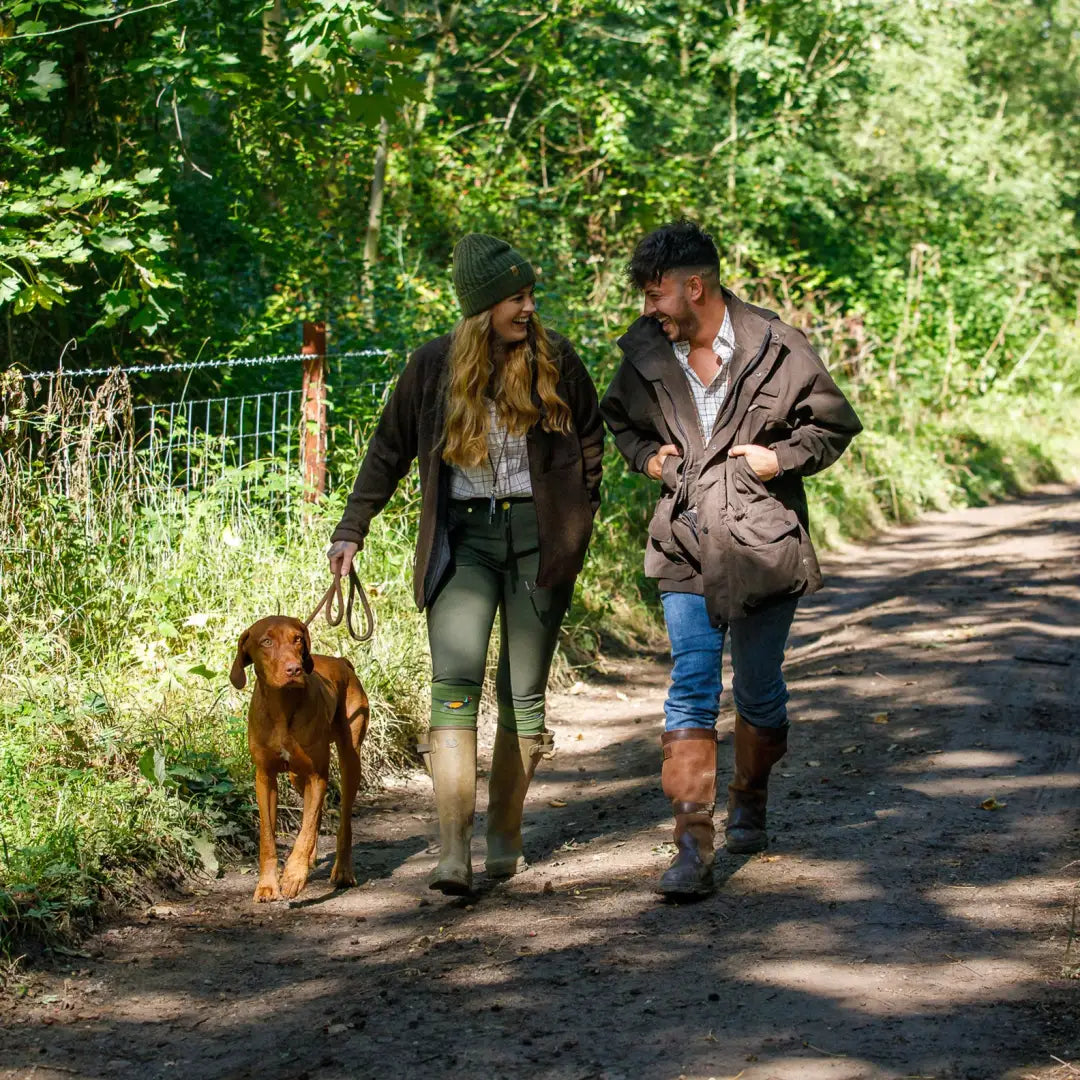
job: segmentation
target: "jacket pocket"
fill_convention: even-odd
[[[658,503],[648,527],[649,548],[657,559],[662,559],[673,565],[687,565],[692,573],[696,573],[701,565],[697,537],[696,522],[690,522],[685,513],[677,518],[673,518],[675,495],[666,491]]]
[[[790,427],[783,412],[780,396],[763,389],[757,393],[749,406],[737,432],[737,441],[741,443],[757,443],[761,445],[768,445],[790,432]]]
[[[732,593],[738,597],[744,610],[749,611],[772,597],[800,594],[805,591],[808,579],[801,552],[801,525],[795,512],[770,495],[743,459],[733,473],[734,495],[727,524],[732,541]]]

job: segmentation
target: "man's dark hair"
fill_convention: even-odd
[[[719,278],[719,259],[717,249],[710,235],[694,222],[684,219],[660,226],[638,242],[627,268],[627,275],[638,289],[644,289],[649,283],[658,282],[671,270],[692,270],[712,275],[715,280]]]

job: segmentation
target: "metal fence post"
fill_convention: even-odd
[[[304,500],[315,501],[326,491],[327,430],[326,415],[326,388],[327,370],[326,347],[326,323],[321,322],[303,322],[303,342],[301,351],[304,356],[302,388],[302,463],[304,483]]]

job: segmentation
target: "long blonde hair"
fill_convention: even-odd
[[[497,421],[513,435],[524,435],[542,416],[532,399],[532,378],[535,370],[537,391],[544,407],[542,425],[545,431],[566,434],[572,427],[570,408],[557,393],[558,370],[551,356],[550,340],[535,313],[530,318],[526,340],[509,348],[502,364],[496,370],[493,359],[491,318],[490,309],[460,321],[455,328],[450,350],[442,458],[448,464],[474,468],[488,457],[487,437],[489,425],[488,396],[494,399]]]

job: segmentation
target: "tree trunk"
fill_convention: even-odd
[[[261,52],[264,57],[275,62],[278,58],[281,32],[281,26],[284,20],[283,11],[283,0],[273,0],[272,4],[263,11],[262,22],[262,39]]]
[[[384,200],[385,182],[388,152],[389,121],[384,115],[379,122],[379,137],[376,149],[370,195],[367,226],[364,248],[364,305],[365,313],[369,321],[374,319],[373,284],[373,268],[378,256],[382,209]]]

